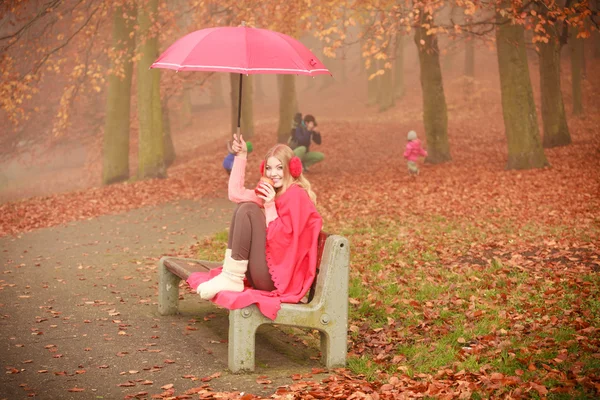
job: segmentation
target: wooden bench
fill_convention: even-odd
[[[318,274],[309,292],[307,303],[290,304],[283,303],[276,319],[271,321],[261,313],[256,305],[251,305],[242,309],[230,310],[229,317],[228,367],[233,373],[245,370],[253,371],[255,366],[255,333],[261,324],[274,324],[295,326],[319,330],[321,337],[321,350],[323,362],[327,368],[345,366],[347,351],[349,246],[346,238],[321,232],[318,242]],[[194,272],[200,271],[205,272],[222,264],[192,259],[164,257],[159,262],[159,279],[158,310],[161,315],[170,315],[178,313],[179,289],[180,280],[186,280]]]

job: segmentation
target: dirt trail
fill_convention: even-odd
[[[228,226],[233,204],[224,200],[185,201],[77,222],[0,239],[3,273],[0,283],[0,341],[3,345],[1,365],[8,371],[0,376],[0,399],[20,399],[32,394],[41,399],[80,399],[97,398],[114,399],[145,392],[140,398],[147,398],[163,392],[162,385],[174,384],[175,395],[207,384],[214,391],[240,391],[268,396],[280,385],[293,382],[289,377],[295,373],[307,373],[319,365],[316,359],[318,348],[307,346],[280,331],[269,328],[260,331],[257,340],[257,370],[255,374],[235,375],[227,373],[227,313],[189,293],[185,293],[181,305],[182,316],[163,317],[157,314],[157,281],[156,260],[162,255],[184,253],[199,237],[223,230]],[[256,379],[265,374],[272,384],[258,384]],[[200,379],[219,373],[219,377],[206,382]],[[69,392],[80,387],[83,392]]]

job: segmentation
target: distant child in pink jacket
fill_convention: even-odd
[[[407,140],[408,140],[404,154],[404,158],[407,159],[407,164],[410,175],[419,175],[419,169],[417,163],[416,163],[419,157],[426,157],[427,153],[421,146],[421,144],[417,137],[417,133],[412,129],[407,136]]]

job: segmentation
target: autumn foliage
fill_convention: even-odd
[[[598,199],[598,115],[592,114],[585,119],[570,118],[574,144],[546,151],[551,167],[532,171],[503,171],[506,154],[497,95],[492,89],[476,103],[468,103],[457,90],[449,101],[454,116],[449,122],[453,161],[445,166],[424,165],[418,178],[409,177],[401,158],[405,132],[418,125],[419,101],[403,101],[393,113],[375,114],[357,103],[348,103],[344,111],[323,106],[319,126],[325,137],[321,149],[328,157],[307,174],[318,195],[318,204],[327,230],[348,236],[352,247],[352,278],[349,369],[331,371],[330,378],[316,381],[307,376],[273,394],[273,398],[325,398],[332,393],[342,398],[469,397],[476,392],[485,397],[532,398],[574,391],[596,395],[600,377],[594,360],[599,354],[598,310],[594,302],[599,293]],[[175,200],[225,196],[226,175],[220,166],[224,152],[223,138],[194,149],[193,136],[181,135],[188,149],[169,171],[169,178],[128,183],[1,204],[3,234],[17,235],[26,231]],[[246,181],[253,182],[258,178],[259,155],[271,145],[276,122],[267,118],[260,121]],[[434,360],[418,359],[409,350],[424,349],[426,353],[452,355],[445,364],[419,371],[419,365],[435,365]],[[235,398],[239,393],[219,393],[204,385],[193,392],[203,398]],[[585,100],[597,104],[591,90]],[[174,395],[173,389],[164,391],[166,397]],[[408,98],[419,97],[413,89]]]
[[[317,195],[326,231],[348,236],[352,248],[348,368],[291,375],[293,383],[273,390],[273,399],[347,398],[354,399],[443,398],[555,398],[574,396],[592,398],[600,396],[600,249],[600,157],[599,72],[597,62],[589,63],[583,98],[587,112],[584,118],[572,117],[573,101],[563,86],[572,145],[544,150],[550,166],[531,171],[505,171],[507,149],[498,84],[488,61],[471,81],[473,91],[465,95],[463,78],[445,73],[448,114],[448,138],[453,160],[441,165],[422,164],[419,177],[409,177],[402,155],[407,131],[415,129],[423,139],[422,107],[417,68],[407,68],[407,93],[383,114],[365,106],[364,90],[358,80],[336,85],[329,91],[308,90],[299,95],[301,111],[316,114],[323,137],[322,151],[327,157],[307,174]],[[175,120],[173,134],[178,157],[165,179],[133,180],[100,188],[101,146],[98,133],[82,134],[98,114],[80,112],[94,107],[93,97],[69,109],[72,114],[58,114],[78,90],[90,92],[105,82],[103,64],[83,64],[86,48],[83,40],[77,58],[51,64],[73,79],[61,86],[34,73],[18,75],[22,67],[37,68],[31,52],[18,62],[9,51],[1,60],[7,77],[0,87],[1,104],[12,120],[21,121],[38,112],[55,117],[53,127],[75,126],[73,136],[89,152],[84,173],[72,170],[50,176],[32,197],[11,193],[11,200],[0,204],[0,237],[9,237],[110,214],[119,214],[143,207],[159,207],[174,200],[226,198],[227,177],[221,166],[229,128],[229,110],[201,110],[188,126]],[[299,29],[320,28],[320,37],[332,45],[324,53],[334,52],[353,21],[334,28],[302,16],[315,9],[322,16],[338,16],[338,9],[322,2],[312,10],[305,2],[288,2],[278,8],[272,2],[252,2],[267,14],[283,16],[267,27],[284,31],[298,15]],[[125,398],[260,398],[248,393],[217,391],[210,385],[221,377],[218,373],[177,391],[170,382],[157,382],[153,389],[140,390],[154,382],[123,379],[120,387]],[[277,105],[264,101],[256,106],[254,152],[249,159],[247,182],[257,182],[260,156],[275,142]],[[372,25],[372,35],[365,45],[369,57],[387,59],[378,49],[390,31],[399,28],[381,17]],[[74,11],[80,23],[89,17],[101,32],[110,5],[99,1],[96,9]],[[544,42],[542,14],[530,12],[511,16],[536,32],[534,43]],[[215,260],[223,250],[210,239],[181,252],[193,257],[213,249]],[[51,96],[52,104],[35,104],[27,111],[19,105],[40,89]],[[178,35],[177,15],[164,6],[160,12],[170,23],[161,40]],[[167,76],[161,85],[173,88],[173,98],[194,78]],[[268,21],[244,8],[236,17],[264,27]],[[434,33],[459,35],[468,25],[437,27]],[[355,11],[379,15],[371,2],[357,2]],[[69,35],[50,39],[43,48],[50,51],[68,39]],[[201,22],[209,24],[228,16],[216,9]],[[411,11],[401,2],[381,2],[392,10]],[[460,2],[470,14],[480,2]],[[79,25],[62,22],[67,32],[74,33]],[[80,74],[90,74],[90,80],[77,85]],[[578,13],[572,15],[573,24],[584,25]],[[5,366],[7,374],[19,374],[17,367]],[[256,384],[269,384],[269,376],[257,378]],[[531,74],[535,93],[539,93],[536,74]],[[137,128],[134,124],[131,137],[135,149]],[[75,386],[64,391],[81,392],[87,389]],[[8,274],[1,287],[11,285]],[[410,18],[399,27],[408,30]],[[328,372],[323,380],[312,376]],[[132,170],[137,155],[132,149]],[[76,179],[78,191],[69,185]]]

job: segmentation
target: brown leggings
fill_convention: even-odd
[[[248,280],[252,287],[260,290],[273,291],[275,287],[267,265],[265,252],[266,240],[266,224],[265,215],[257,204],[250,202],[244,202],[238,204],[234,212],[231,223],[228,241],[228,248],[232,250],[232,258],[236,260],[248,260],[248,268],[246,274]]]

